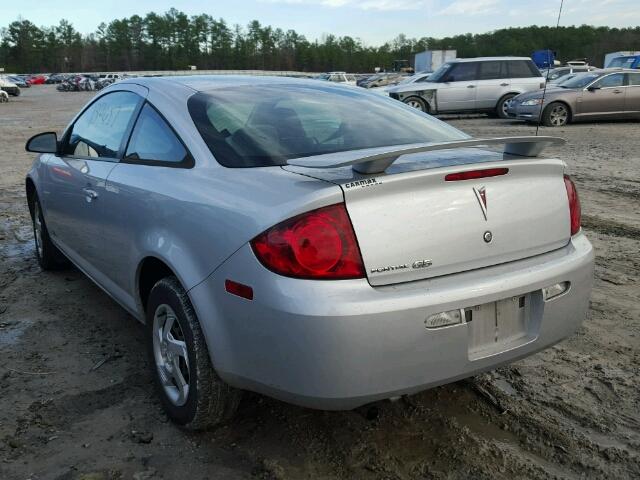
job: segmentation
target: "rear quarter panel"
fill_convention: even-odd
[[[205,168],[181,169],[120,163],[115,167],[108,180],[107,195],[108,212],[104,217],[105,247],[114,261],[107,273],[116,284],[130,295],[124,302],[139,310],[137,288],[138,268],[143,259],[150,256],[164,261],[178,277],[185,289],[189,290],[207,277],[228,257],[262,231],[285,219],[311,209],[339,202],[343,199],[339,186],[289,173],[277,167],[243,169]]]

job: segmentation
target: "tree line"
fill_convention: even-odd
[[[338,70],[353,72],[370,72],[376,67],[391,69],[394,60],[411,60],[415,53],[429,49],[456,49],[459,57],[502,55],[529,56],[535,49],[552,48],[562,60],[585,58],[593,65],[602,66],[604,54],[612,51],[640,49],[640,27],[624,28],[595,27],[586,25],[555,28],[540,26],[502,29],[482,34],[464,34],[439,39],[431,37],[409,38],[403,34],[379,46],[366,45],[362,40],[348,36],[325,35],[319,40],[310,40],[295,31],[265,26],[255,19],[246,26],[230,25],[223,19],[204,14],[190,16],[173,8],[163,14],[149,13],[142,17],[137,15],[100,24],[95,32],[85,35],[78,32],[70,22],[62,19],[57,26],[39,27],[25,19],[19,19],[0,29],[0,65],[10,72],[68,72],[162,70],[182,70],[193,64],[199,69],[244,69],[289,70],[316,72]]]

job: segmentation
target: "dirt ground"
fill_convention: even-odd
[[[33,133],[62,129],[92,93],[57,93],[52,86],[33,87],[0,107],[0,479],[76,479],[337,478],[372,479],[545,478],[640,478],[640,126],[638,122],[583,124],[542,131],[567,138],[568,146],[550,151],[566,160],[581,194],[584,226],[597,251],[596,279],[589,313],[580,331],[556,346],[499,371],[425,392],[393,403],[385,402],[350,412],[321,412],[295,407],[254,394],[246,394],[235,421],[213,433],[191,434],[169,423],[156,398],[144,351],[143,328],[77,270],[45,274],[34,259],[34,248],[23,185],[33,155],[24,152],[24,143]],[[533,134],[535,127],[480,116],[446,119],[454,125],[478,137]]]

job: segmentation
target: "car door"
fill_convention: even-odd
[[[436,102],[438,112],[455,111],[473,111],[476,107],[476,93],[478,62],[459,62],[452,65],[442,82],[437,85]]]
[[[105,195],[105,202],[109,207],[103,218],[105,246],[105,259],[109,264],[108,279],[114,286],[114,295],[124,304],[135,311],[136,294],[135,275],[138,260],[145,255],[144,247],[136,242],[140,231],[162,243],[169,224],[179,223],[179,218],[185,216],[172,197],[178,190],[181,174],[193,166],[193,159],[181,140],[157,110],[150,103],[145,102],[135,122],[122,159],[115,167],[108,178]],[[202,238],[203,243],[207,244],[209,240]],[[171,249],[167,242],[166,249]]]
[[[78,266],[100,283],[101,272],[105,269],[101,218],[104,213],[104,202],[106,179],[116,164],[123,148],[127,132],[143,99],[135,93],[126,91],[115,91],[101,96],[83,111],[68,129],[61,142],[59,155],[52,155],[48,158],[44,194],[44,205],[47,224],[55,241]]]
[[[503,61],[484,61],[479,63],[478,80],[476,86],[476,109],[491,109],[495,108],[498,101],[504,94],[508,93],[510,86],[507,69],[507,62]]]
[[[636,117],[640,115],[640,72],[637,73],[627,73],[627,85],[625,97],[625,112]]]
[[[601,77],[586,88],[583,93],[581,100],[578,104],[578,113],[585,116],[607,116],[624,115],[626,87],[624,89],[624,73],[618,72]]]

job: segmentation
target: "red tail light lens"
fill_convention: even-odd
[[[343,203],[317,209],[289,219],[267,230],[251,241],[253,250],[259,260],[268,269],[285,276],[309,279],[345,279],[362,278],[366,275],[353,228]]]
[[[579,197],[575,185],[569,176],[565,175],[564,180],[568,198],[570,213],[571,235],[578,233],[581,227],[581,207]]]

